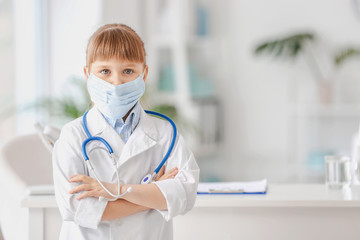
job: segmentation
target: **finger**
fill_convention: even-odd
[[[155,177],[155,181],[158,181],[160,178],[161,177],[164,175],[165,169],[165,165],[163,166],[162,167],[159,172],[156,178]]]
[[[164,175],[171,176],[169,175],[174,175],[175,173],[175,176],[178,172],[178,168],[176,167],[172,169],[165,173],[167,174]]]
[[[176,174],[174,175],[168,175],[165,177],[163,178],[166,179],[170,179],[175,178]]]
[[[69,193],[72,194],[83,191],[87,191],[91,190],[91,187],[87,184],[82,184],[78,186],[77,186],[72,189],[71,189]]]
[[[77,200],[79,200],[83,199],[87,197],[91,197],[92,195],[92,191],[87,191],[77,196]]]
[[[70,177],[69,182],[84,182],[84,183],[88,181],[89,177],[85,175],[74,175]]]
[[[175,173],[169,174],[163,177],[166,179],[170,178],[174,178],[177,174],[177,172]]]
[[[178,170],[174,171],[169,175],[172,176],[176,176],[178,174]]]
[[[75,175],[71,176],[71,180],[73,178],[83,179],[85,179],[92,178],[90,176],[82,174],[78,174],[80,175]]]
[[[166,172],[167,173],[171,173],[179,170],[177,169],[179,168],[175,167]]]
[[[175,178],[176,177],[178,173],[177,172],[173,174],[172,173],[169,177],[168,175],[168,178]]]
[[[158,180],[162,180],[171,179],[175,178],[175,177],[178,173],[178,171],[176,170],[172,170],[174,171],[169,171],[165,174]]]
[[[162,166],[158,174],[161,175],[163,175],[165,171],[165,166],[166,165]]]
[[[78,178],[84,175],[79,175],[81,174],[77,175],[73,175],[69,178],[71,179],[76,178]]]

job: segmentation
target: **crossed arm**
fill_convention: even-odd
[[[120,218],[134,214],[145,210],[154,209],[167,210],[167,205],[166,200],[157,185],[153,183],[149,184],[127,184],[121,185],[121,193],[125,192],[129,187],[133,187],[131,193],[126,194],[123,198],[115,201],[109,201],[102,216],[102,221]],[[80,200],[87,197],[95,197],[99,198],[101,196],[112,199],[112,197],[106,193],[95,179],[85,175],[75,175],[70,178],[69,182],[76,182],[83,183],[69,191],[72,194],[83,192],[76,198]],[[174,178],[177,174],[179,170],[175,167],[164,174],[164,168],[163,166],[155,180],[160,181],[167,179]],[[103,183],[113,193],[117,192],[117,184]]]

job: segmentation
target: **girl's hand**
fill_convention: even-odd
[[[176,176],[178,172],[178,168],[176,167],[175,167],[171,169],[167,172],[164,175],[165,170],[165,166],[163,166],[160,170],[156,178],[155,177],[155,181],[159,181],[168,179],[172,179]]]
[[[85,191],[76,198],[79,200],[88,197],[94,197],[98,198],[101,196],[105,198],[112,199],[113,197],[108,194],[101,186],[97,181],[97,180],[90,177],[86,175],[74,175],[70,178],[69,182],[79,182],[84,184],[79,185],[72,189],[69,193],[74,194],[83,191]],[[159,181],[169,179],[173,179],[177,175],[178,171],[177,167],[172,168],[168,172],[164,173],[165,169],[164,165],[160,170],[154,181]],[[104,182],[101,183],[113,194],[117,194],[118,190],[117,188],[117,184],[113,184]]]
[[[97,181],[97,180],[90,177],[86,175],[74,175],[70,178],[69,182],[79,182],[84,183],[74,188],[68,193],[73,194],[83,191],[85,191],[83,193],[78,196],[77,197],[78,200],[88,197],[94,197],[98,198],[101,196],[110,199],[114,198],[108,194],[101,186]],[[117,184],[113,184],[104,182],[101,183],[112,193],[116,195],[118,191],[117,188]]]

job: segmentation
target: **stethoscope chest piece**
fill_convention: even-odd
[[[142,179],[141,184],[147,184],[151,183],[152,177],[152,175],[150,174],[148,174]]]
[[[84,130],[88,138],[82,143],[82,149],[84,160],[88,163],[89,167],[93,172],[96,179],[104,190],[111,196],[115,198],[108,201],[113,201],[123,196],[129,192],[131,192],[131,188],[128,188],[126,192],[120,195],[120,179],[117,166],[116,161],[113,155],[113,150],[109,144],[106,140],[100,137],[96,137],[91,135],[87,126],[86,117],[88,113],[87,111],[83,116],[82,122]],[[104,186],[96,175],[95,171],[89,160],[88,155],[86,151],[86,144],[92,141],[99,141],[103,143],[106,147],[110,155],[113,160],[113,164],[117,175],[118,187],[118,194],[116,195],[112,193]],[[141,180],[141,184],[147,184],[151,183],[167,160],[174,146],[177,134],[176,124],[168,117],[162,114],[155,112],[146,110],[145,113],[160,117],[170,122],[173,128],[173,137],[169,148],[166,154],[161,162],[157,168],[155,169],[153,174],[148,174]],[[101,200],[101,198],[98,199]]]

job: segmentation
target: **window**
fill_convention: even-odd
[[[14,35],[13,28],[14,30],[13,11],[13,0],[0,0],[0,74],[1,72],[0,81],[0,143],[2,143],[7,139],[14,135],[15,129],[15,119],[13,114],[15,105],[14,76]]]

